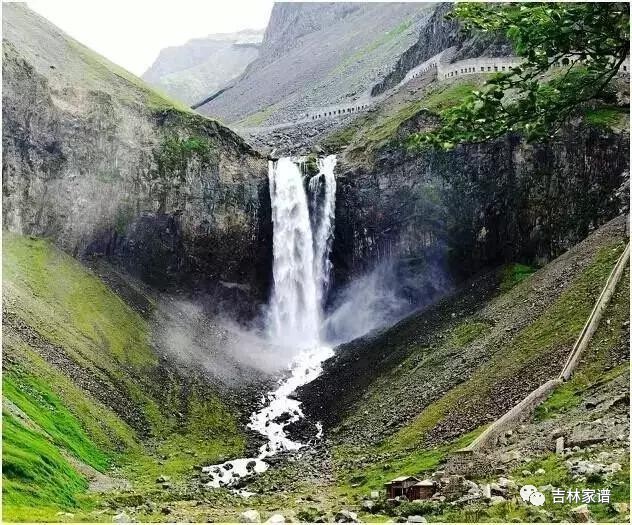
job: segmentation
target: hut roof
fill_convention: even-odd
[[[412,476],[402,476],[395,478],[388,482],[386,483],[388,484],[401,482],[409,480],[412,480],[419,481],[418,478],[416,478]]]
[[[434,482],[432,480],[428,479],[426,479],[415,484],[415,486],[434,486]]]

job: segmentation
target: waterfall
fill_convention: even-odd
[[[308,348],[318,345],[320,340],[319,334],[321,326],[323,297],[327,290],[331,265],[329,261],[334,221],[336,183],[334,173],[336,157],[332,155],[318,161],[319,173],[311,178],[308,185],[309,195],[306,194],[300,167],[288,157],[269,162],[269,179],[273,227],[273,269],[274,287],[270,302],[269,325],[270,336],[278,343],[296,348]]]
[[[269,161],[269,180],[272,209],[273,235],[273,272],[274,286],[269,307],[269,325],[270,337],[276,342],[284,346],[312,346],[317,345],[320,319],[314,272],[313,239],[306,195],[299,167],[290,158],[282,158],[275,162]]]
[[[314,218],[315,231],[313,240],[314,244],[314,276],[316,285],[317,301],[319,308],[323,308],[323,299],[329,286],[331,266],[329,259],[333,237],[333,232],[335,213],[336,180],[334,174],[334,170],[336,163],[336,156],[332,155],[318,160],[319,174],[310,179],[309,190],[313,205],[312,207]]]
[[[318,161],[319,172],[309,180],[306,191],[299,165],[287,157],[269,163],[269,179],[273,229],[273,273],[274,285],[269,304],[268,335],[273,343],[291,350],[293,357],[287,376],[280,380],[276,389],[262,397],[262,407],[251,414],[248,426],[267,438],[267,442],[262,445],[256,458],[242,458],[203,468],[210,476],[208,487],[230,486],[242,477],[265,471],[268,466],[264,459],[278,452],[299,449],[305,444],[292,440],[286,433],[286,427],[304,417],[299,401],[291,397],[293,392],[299,387],[315,379],[321,372],[322,362],[333,355],[333,349],[322,342],[320,336],[322,325],[322,308],[328,286],[331,267],[329,260],[334,228],[336,183],[334,175],[336,156],[330,156]],[[322,427],[316,422],[317,438],[322,435]]]

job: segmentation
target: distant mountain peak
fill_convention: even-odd
[[[205,37],[191,39],[181,46],[173,46],[162,49],[153,64],[141,77],[149,83],[173,97],[189,105],[205,97],[210,92],[216,91],[241,74],[245,69],[259,54],[259,47],[263,38],[264,30],[244,29],[236,32],[210,34]]]

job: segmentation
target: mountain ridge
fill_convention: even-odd
[[[200,100],[206,95],[221,88],[241,74],[251,62],[258,57],[264,30],[245,29],[231,33],[220,33],[192,39],[179,46],[172,46],[162,49],[154,62],[140,77],[157,88],[161,89],[178,100],[190,105]]]

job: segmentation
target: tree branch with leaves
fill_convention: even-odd
[[[411,147],[431,146],[449,149],[460,143],[474,143],[488,141],[510,133],[521,133],[529,142],[554,136],[562,125],[585,103],[596,100],[612,98],[611,82],[627,57],[629,49],[629,3],[561,3],[458,3],[448,16],[459,20],[465,31],[478,31],[486,33],[504,33],[512,43],[517,55],[525,59],[521,64],[505,73],[496,74],[462,103],[441,113],[441,126],[436,131],[414,134],[408,139]],[[564,68],[559,74],[550,74],[551,70],[558,71],[558,64]]]

